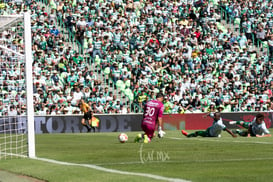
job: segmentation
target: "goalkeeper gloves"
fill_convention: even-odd
[[[160,125],[158,128],[158,137],[161,138],[166,134],[162,129]]]

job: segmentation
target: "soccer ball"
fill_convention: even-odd
[[[118,137],[119,142],[121,143],[125,143],[128,139],[128,138],[127,134],[123,133],[120,133]]]

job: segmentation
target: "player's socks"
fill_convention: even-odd
[[[141,141],[140,140],[142,139],[142,134],[138,134],[135,139],[136,144],[137,143]]]
[[[188,134],[185,130],[181,130],[181,132],[184,136],[188,136]]]
[[[83,125],[86,127],[88,133],[89,132],[91,131],[91,127],[88,127],[87,125]]]
[[[237,121],[230,121],[229,124],[234,125],[234,124],[242,126],[247,129],[249,128],[250,123],[249,122]]]
[[[151,142],[150,141],[150,138],[146,135],[144,135],[144,141],[142,142],[147,143]]]
[[[240,125],[247,129],[249,128],[250,124],[250,122],[245,122],[242,124]]]
[[[230,121],[229,124],[232,125],[237,124],[237,121]]]
[[[207,132],[205,131],[196,131],[195,134],[195,136],[199,136],[206,137],[207,136]]]
[[[190,138],[191,137],[196,137],[196,134],[194,133],[190,133],[192,134],[189,134],[186,136]]]

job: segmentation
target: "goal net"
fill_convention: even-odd
[[[32,64],[31,37],[30,13],[25,13],[21,15],[5,16],[0,16],[0,93],[0,160],[3,159],[25,157],[35,157],[34,119],[33,103]]]

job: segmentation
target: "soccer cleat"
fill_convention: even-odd
[[[146,135],[144,135],[144,141],[142,142],[147,143],[151,142],[150,141],[150,138]]]
[[[230,121],[229,124],[232,125],[236,124],[236,121]]]
[[[142,135],[140,134],[138,134],[135,139],[135,143],[139,143],[142,138]]]
[[[188,136],[188,134],[185,130],[181,130],[181,132],[184,136]]]

